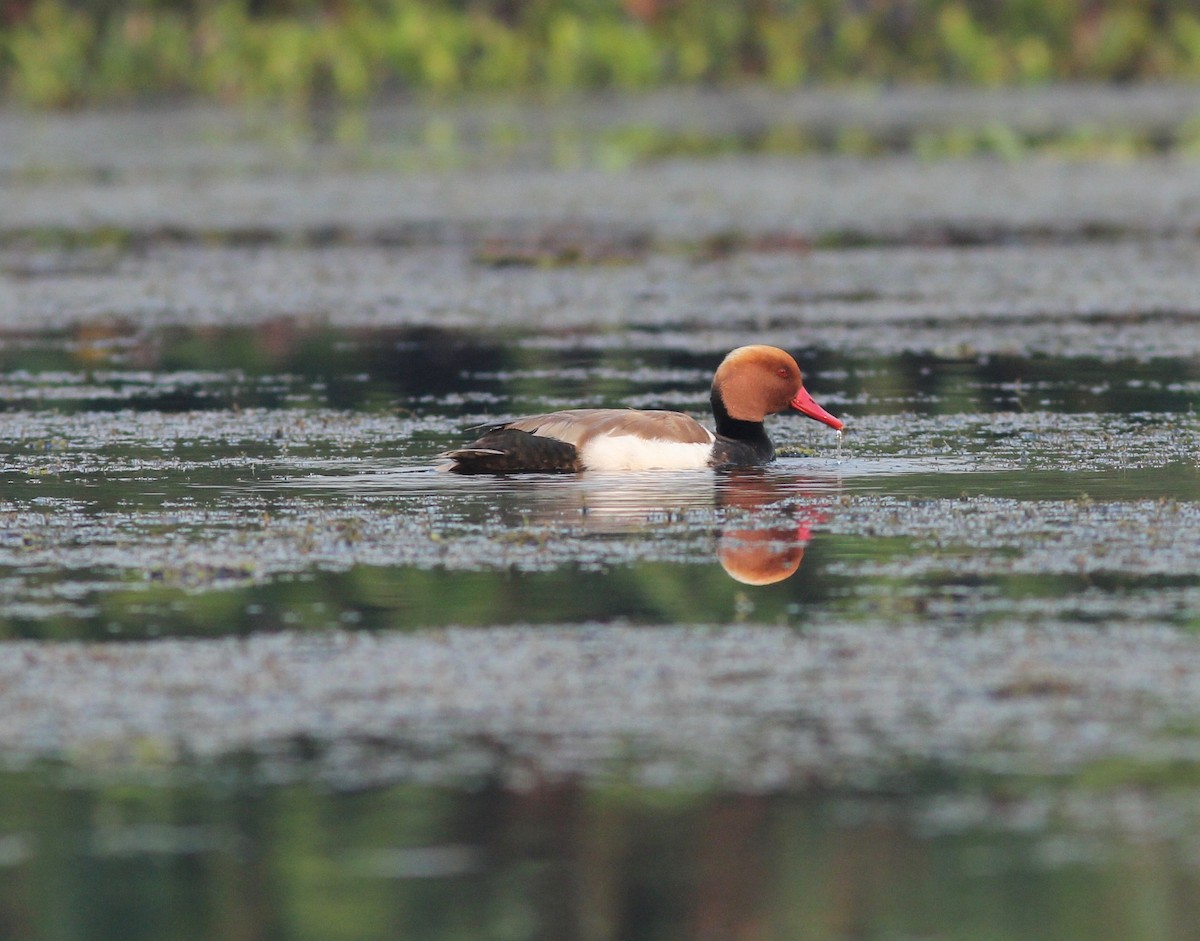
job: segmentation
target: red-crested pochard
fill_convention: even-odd
[[[492,426],[475,442],[442,455],[454,462],[448,469],[460,473],[625,471],[759,465],[774,459],[774,449],[763,426],[765,416],[792,408],[840,431],[844,423],[817,404],[803,387],[801,370],[791,355],[773,346],[754,345],[737,348],[725,357],[714,376],[710,398],[717,428],[715,434],[688,416],[679,412],[625,409],[571,409],[517,419]]]

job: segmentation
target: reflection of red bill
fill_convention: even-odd
[[[790,403],[792,407],[808,417],[830,426],[839,431],[844,428],[844,423],[832,415],[816,402],[802,386]]]

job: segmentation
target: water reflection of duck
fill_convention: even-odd
[[[720,364],[713,379],[711,399],[716,425],[715,434],[682,412],[622,409],[573,409],[522,418],[492,426],[483,436],[465,447],[444,454],[454,462],[448,469],[460,473],[619,471],[761,465],[774,459],[774,449],[763,427],[764,416],[792,409],[841,431],[843,423],[816,403],[803,386],[803,376],[793,357],[776,347],[756,345],[735,349]]]
[[[798,572],[811,536],[812,527],[828,519],[828,498],[821,493],[827,487],[822,482],[793,477],[780,479],[754,470],[738,469],[725,475],[725,484],[718,489],[718,506],[725,509],[726,525],[718,534],[716,550],[719,562],[731,578],[748,585],[761,586],[785,580]]]
[[[840,484],[837,477],[784,474],[773,468],[728,468],[715,473],[687,473],[668,476],[649,474],[588,476],[569,488],[546,491],[549,515],[558,520],[570,519],[593,534],[642,532],[649,528],[682,524],[687,529],[715,530],[715,555],[729,577],[748,585],[767,585],[789,578],[800,568],[813,528],[828,519],[833,495]]]

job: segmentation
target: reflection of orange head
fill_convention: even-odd
[[[723,485],[717,491],[718,505],[729,528],[720,533],[717,544],[717,558],[729,576],[743,584],[763,586],[782,581],[794,575],[802,563],[806,547],[812,536],[812,527],[827,520],[829,499],[820,481],[812,482],[800,477],[779,475],[759,468],[731,471],[721,478]],[[758,522],[757,528],[745,528],[749,519]]]
[[[804,543],[797,540],[797,534],[794,530],[780,529],[762,530],[733,530],[722,534],[718,542],[717,553],[720,563],[730,577],[744,584],[759,586],[776,583],[792,576],[802,564],[805,548]]]

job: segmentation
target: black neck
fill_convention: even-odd
[[[717,436],[747,445],[757,452],[764,454],[768,460],[774,453],[773,447],[766,433],[763,422],[746,421],[731,417],[719,392],[714,389],[711,395],[711,401]]]

